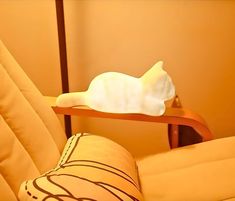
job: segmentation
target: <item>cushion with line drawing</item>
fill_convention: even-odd
[[[65,201],[80,200],[118,201],[122,200],[127,201],[142,201],[143,199],[140,191],[140,187],[138,177],[138,173],[135,161],[129,152],[116,143],[104,137],[87,134],[77,134],[69,138],[60,160],[57,166],[39,177],[22,183],[18,196],[21,201],[30,200],[61,200]]]

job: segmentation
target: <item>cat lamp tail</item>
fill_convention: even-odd
[[[72,107],[82,105],[86,105],[86,92],[73,92],[71,93],[67,93],[61,94],[61,95],[57,97],[56,104],[59,107]]]

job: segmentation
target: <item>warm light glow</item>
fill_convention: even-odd
[[[163,62],[160,61],[147,71],[142,77],[138,78],[127,75],[122,73],[114,72],[109,72],[101,74],[94,78],[91,83],[87,91],[83,92],[79,92],[63,94],[58,97],[57,102],[57,106],[64,107],[71,107],[79,105],[86,105],[93,109],[100,111],[106,112],[117,113],[141,113],[154,116],[161,115],[165,112],[165,101],[171,99],[175,94],[175,89],[171,79],[167,72],[162,69]]]

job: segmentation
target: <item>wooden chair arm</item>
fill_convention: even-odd
[[[141,114],[124,114],[110,113],[100,112],[92,109],[86,106],[83,106],[67,108],[58,107],[55,105],[56,99],[56,97],[46,97],[47,100],[49,104],[57,114],[72,115],[92,117],[102,118],[117,119],[128,120],[141,121],[161,123],[164,123],[176,125],[183,125],[191,127],[201,135],[203,141],[207,141],[213,139],[213,136],[206,123],[202,117],[195,113],[187,109],[183,108],[179,108],[167,107],[165,113],[161,116],[152,116]]]

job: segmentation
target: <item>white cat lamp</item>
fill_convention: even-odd
[[[122,73],[114,72],[107,72],[99,75],[94,78],[91,82],[87,91],[81,92],[66,93],[61,95],[57,98],[56,105],[60,107],[70,107],[82,105],[86,105],[95,110],[104,112],[117,113],[140,113],[149,115],[156,116],[162,115],[165,111],[165,101],[170,99],[174,97],[175,93],[175,88],[170,77],[167,72],[162,69],[163,62],[159,61],[140,78],[133,77]]]

